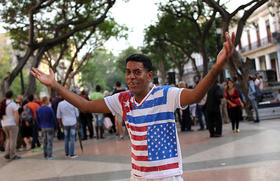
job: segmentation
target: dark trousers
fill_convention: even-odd
[[[189,109],[189,105],[187,109],[186,107],[186,109],[181,112],[183,112],[182,115],[182,119],[181,130],[184,131],[186,130],[189,131],[191,130],[191,118]]]
[[[241,119],[240,114],[241,116],[241,107],[239,106],[231,108],[228,109],[228,114],[232,124],[232,130],[239,129],[239,122]]]
[[[35,143],[37,146],[38,147],[42,146],[41,145],[39,141],[38,134],[38,128],[37,124],[33,124],[32,127],[33,127],[32,134],[32,140],[31,149],[35,148]]]
[[[92,138],[93,138],[94,132],[93,134],[93,129],[92,120],[88,117],[90,116],[86,116],[87,115],[83,116],[80,116],[81,121],[84,134],[84,138],[87,139],[87,127],[89,132],[89,137]]]
[[[207,112],[208,118],[208,127],[210,135],[211,136],[217,135],[220,136],[222,135],[222,121],[221,117],[220,112],[219,110],[215,111],[209,111]]]

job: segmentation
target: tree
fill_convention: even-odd
[[[244,11],[243,15],[241,17],[237,22],[237,29],[236,33],[235,46],[239,44],[243,30],[247,20],[253,12],[267,2],[267,0],[252,0],[245,4],[243,4],[238,7],[231,13],[228,12],[224,7],[224,6],[219,4],[219,1],[209,0],[202,0],[205,2],[216,11],[218,11],[222,18],[222,23],[223,39],[225,39],[225,33],[228,32],[230,24],[233,19],[239,12]],[[250,61],[244,61],[241,56],[236,50],[235,52],[228,62],[228,66],[227,66],[232,77],[237,75],[238,80],[240,83],[242,91],[244,94],[247,102],[249,103],[250,101],[248,97],[248,83],[247,78],[249,73]],[[252,119],[252,113],[249,108],[249,104],[246,104],[246,111],[249,118],[250,119]]]
[[[161,4],[160,9],[164,12],[166,12],[175,17],[180,19],[177,21],[181,21],[188,26],[185,27],[185,34],[181,35],[183,39],[187,39],[189,43],[188,42],[188,46],[193,47],[195,51],[200,53],[203,59],[203,76],[207,75],[208,70],[208,66],[209,58],[212,52],[207,52],[206,42],[209,38],[211,34],[210,29],[215,19],[216,14],[216,10],[212,11],[207,10],[204,3],[200,0],[197,0],[189,2],[184,0],[169,0],[165,5]],[[184,44],[177,44],[177,46],[181,45],[181,50],[185,52],[184,49],[187,46],[182,46]],[[191,56],[188,55],[189,58],[192,59]],[[197,75],[200,77],[200,74]]]
[[[2,10],[0,15],[2,20],[6,24],[5,28],[8,32],[13,41],[13,48],[20,50],[25,51],[24,55],[20,59],[18,64],[8,76],[3,81],[1,86],[2,90],[2,94],[6,91],[20,71],[30,59],[33,54],[34,58],[31,63],[31,66],[38,67],[44,53],[57,45],[62,44],[78,32],[94,30],[107,18],[108,12],[114,4],[116,0],[101,0],[97,1],[89,0],[76,1],[72,0],[49,0],[31,1],[5,0],[0,2],[2,6]],[[30,77],[29,80],[34,82],[34,78]]]

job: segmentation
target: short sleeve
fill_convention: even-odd
[[[19,108],[14,102],[10,104],[12,104],[11,107],[12,105],[12,110],[15,111],[17,111]]]
[[[57,109],[57,116],[56,114],[57,118],[60,118],[58,119],[62,118],[61,111],[60,110],[61,108],[61,104],[59,102]]]
[[[184,107],[181,106],[180,96],[183,90],[183,88],[170,87],[168,88],[167,97],[167,101],[169,106],[172,106],[172,109],[175,110],[178,108],[182,109],[186,109],[188,105]]]
[[[106,104],[110,111],[111,111],[113,115],[120,114],[118,115],[123,115],[123,113],[120,101],[119,102],[119,97],[120,93],[118,93],[111,96],[108,96],[104,98]]]

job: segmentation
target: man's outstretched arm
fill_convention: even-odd
[[[55,80],[54,74],[51,68],[49,70],[49,75],[46,74],[36,68],[32,68],[30,72],[34,77],[38,79],[41,83],[47,86],[52,88],[67,101],[79,109],[84,112],[89,112],[106,113],[110,113],[110,111],[105,102],[104,99],[98,99],[93,101],[89,101],[76,94],[75,94],[62,86]]]
[[[184,89],[181,94],[180,99],[181,106],[184,106],[197,102],[203,98],[203,97],[208,91],[212,85],[223,68],[225,64],[227,59],[233,54],[234,50],[234,46],[235,36],[233,32],[231,38],[227,32],[226,34],[226,41],[223,45],[223,49],[218,54],[216,63],[206,76],[202,79],[194,89]]]

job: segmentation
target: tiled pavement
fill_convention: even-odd
[[[266,120],[260,123],[242,122],[240,125],[241,132],[237,134],[232,134],[230,124],[223,125],[223,137],[217,138],[209,138],[208,131],[179,132],[180,142],[182,150],[184,174],[183,175],[184,180],[199,181],[205,180],[210,181],[280,181],[280,119]],[[0,180],[7,181],[32,180],[49,181],[102,181],[109,180],[118,181],[129,180],[130,170],[130,162],[129,139],[120,140],[113,136],[109,135],[103,140],[88,140],[83,142],[84,146],[84,153],[81,152],[78,143],[76,143],[76,153],[81,156],[75,159],[65,158],[64,155],[63,142],[55,141],[54,150],[55,160],[46,160],[42,158],[42,151],[36,152],[20,152],[22,159],[16,161],[6,162],[3,158],[4,153],[0,153]]]

